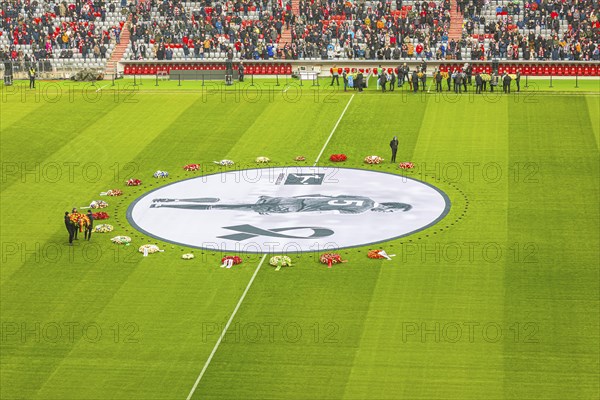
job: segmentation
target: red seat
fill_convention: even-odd
[[[131,72],[131,67],[129,65],[125,65],[124,69],[124,73],[125,75],[129,75]]]

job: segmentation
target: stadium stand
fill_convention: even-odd
[[[12,60],[14,71],[26,70],[31,63],[35,62],[39,72],[67,69],[76,70],[84,68],[103,70],[107,60],[120,41],[120,36],[125,24],[127,10],[120,1],[71,1],[57,2],[14,0],[2,2],[0,12],[0,58]]]

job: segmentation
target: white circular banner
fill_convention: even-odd
[[[145,194],[132,203],[127,212],[127,218],[135,228],[149,236],[175,244],[204,249],[253,253],[285,253],[328,250],[373,244],[409,235],[431,226],[441,220],[450,211],[450,202],[446,194],[429,184],[399,175],[360,169],[319,167],[285,167],[227,171],[171,183]]]

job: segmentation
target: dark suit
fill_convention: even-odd
[[[65,225],[69,235],[69,244],[72,244],[74,236],[75,231],[75,227],[72,223],[69,217],[69,215],[65,215],[64,217]]]
[[[92,213],[88,213],[87,215],[90,221],[90,224],[86,227],[86,231],[84,233],[84,238],[88,240],[88,242],[91,238],[93,227],[94,218]]]
[[[392,152],[392,156],[391,160],[392,162],[396,162],[396,156],[398,148],[398,143],[399,143],[397,139],[393,139],[390,143],[390,145]]]

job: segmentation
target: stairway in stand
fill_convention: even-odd
[[[122,58],[129,44],[130,40],[130,34],[129,30],[128,25],[131,20],[131,17],[129,17],[123,27],[120,36],[120,44],[116,45],[108,61],[104,72],[105,76],[114,75],[116,67],[118,63]]]
[[[284,26],[278,42],[278,44],[282,46],[286,44],[291,44],[292,40],[292,37],[291,26],[290,29],[286,29],[284,23]],[[299,0],[292,0],[292,13],[297,16],[299,15]]]
[[[453,39],[456,41],[460,40],[462,35],[463,15],[458,11],[456,11],[457,5],[456,0],[451,0],[450,17],[451,18],[449,32],[448,31],[449,41]]]

